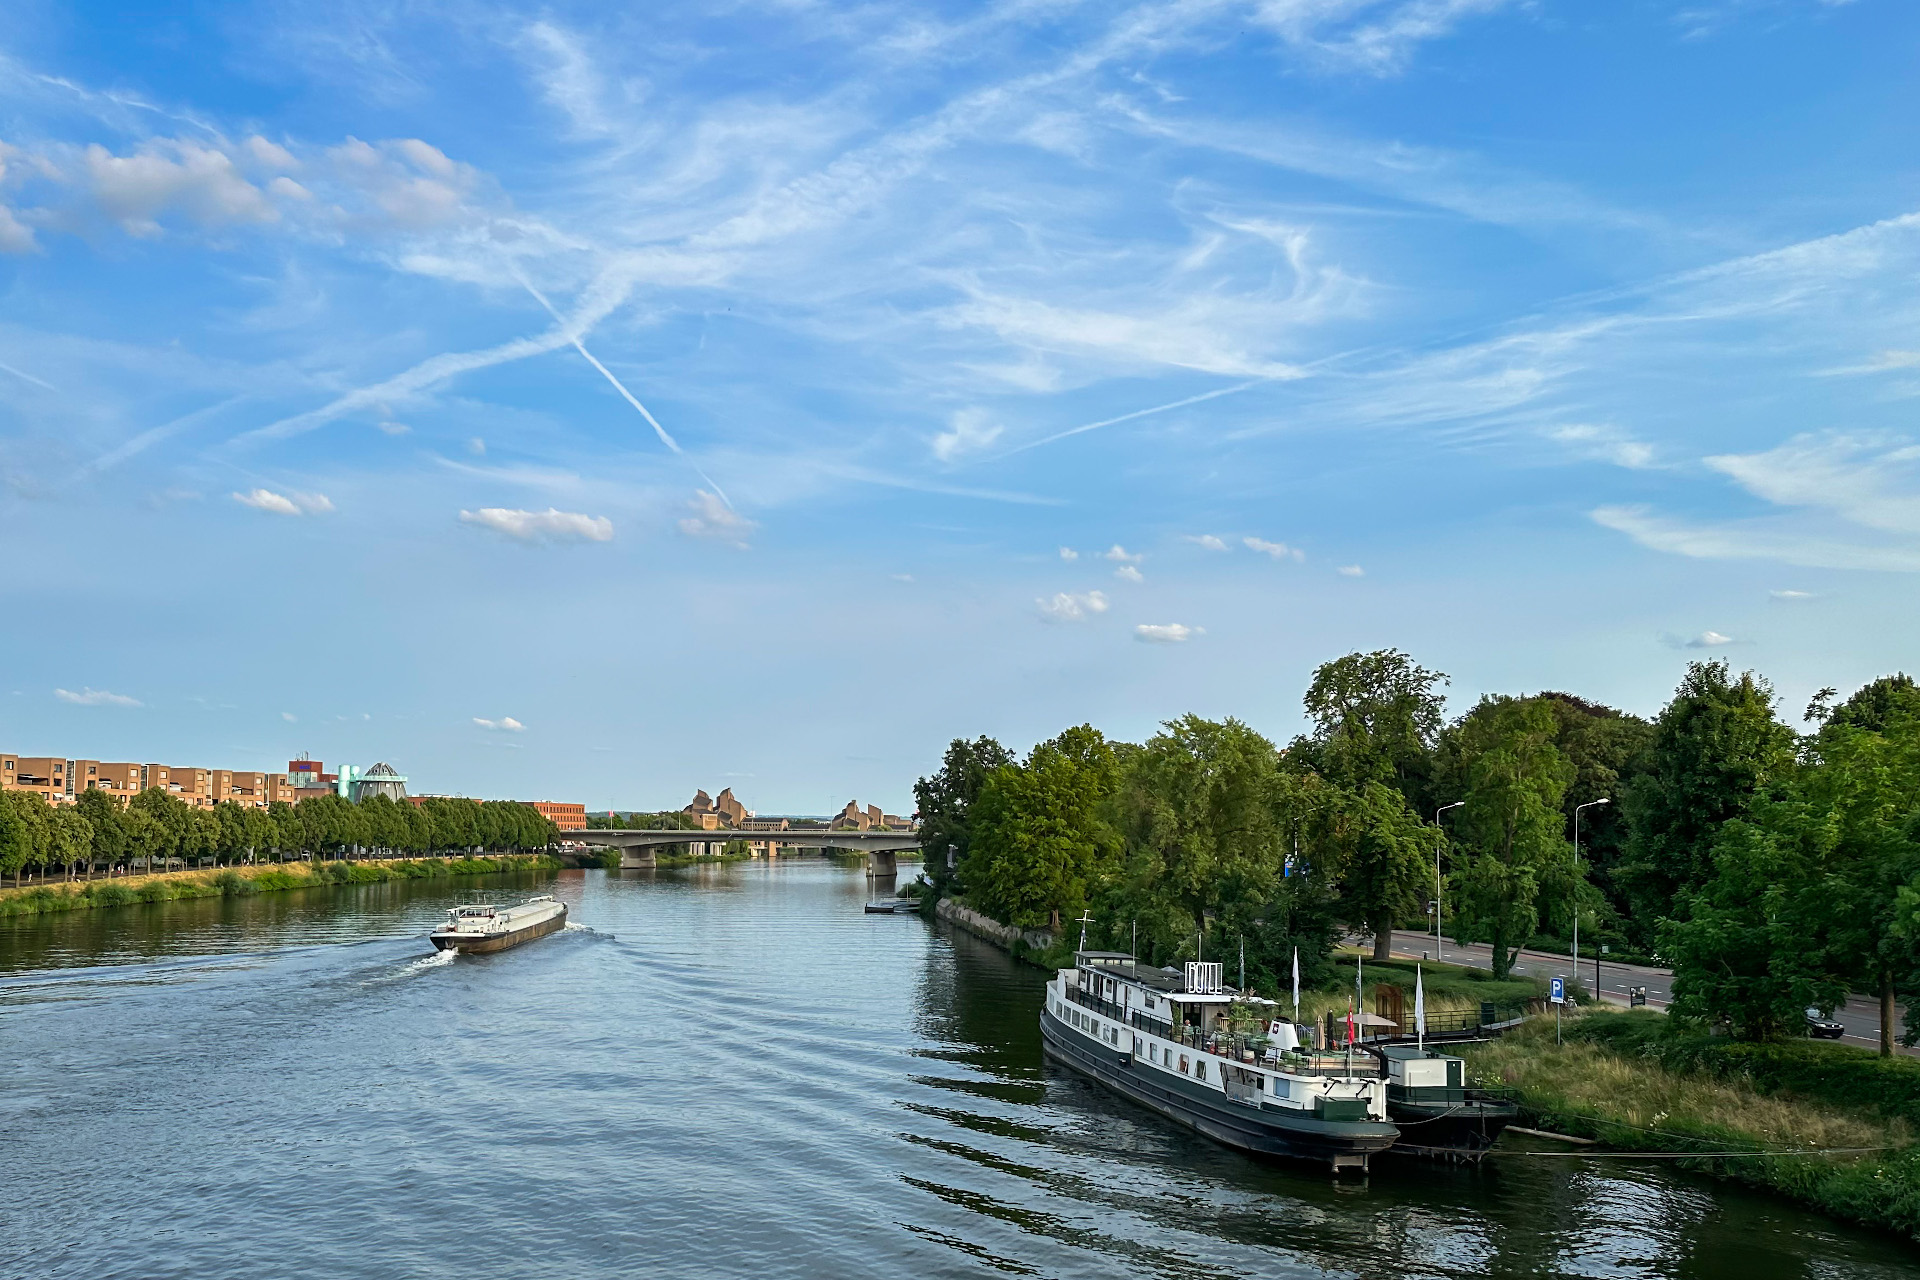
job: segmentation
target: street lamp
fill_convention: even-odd
[[[1610,798],[1601,798],[1575,806],[1573,813],[1573,862],[1575,877],[1573,892],[1572,959],[1572,977],[1577,982],[1579,973],[1578,950],[1578,929],[1580,909],[1578,899],[1579,863],[1579,813],[1583,808],[1610,804]],[[1598,952],[1596,950],[1596,979],[1593,999],[1599,1001],[1600,976]]]
[[[1444,833],[1440,828],[1440,816],[1450,809],[1463,806],[1465,802],[1454,802],[1440,807],[1436,810],[1435,825],[1440,837],[1436,844],[1435,863],[1435,877],[1436,889],[1434,903],[1435,935],[1435,955],[1436,961],[1443,959],[1443,948],[1441,924],[1442,908],[1441,885],[1441,849],[1444,844]]]

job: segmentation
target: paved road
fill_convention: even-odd
[[[1599,997],[1606,1002],[1626,1005],[1628,986],[1645,986],[1650,1007],[1666,1008],[1671,1000],[1672,971],[1613,962],[1603,958],[1600,963]],[[1482,969],[1491,968],[1491,950],[1486,944],[1460,944],[1450,939],[1442,940],[1442,955],[1437,955],[1433,934],[1396,931],[1393,935],[1393,951],[1402,957],[1415,959],[1430,957]],[[1854,995],[1844,1007],[1835,1011],[1835,1019],[1848,1029],[1842,1042],[1877,1049],[1880,1026],[1878,1001]],[[1571,962],[1570,955],[1523,950],[1514,964],[1515,972],[1536,977],[1567,976]],[[1580,964],[1580,981],[1591,989],[1594,984],[1594,961],[1586,957]],[[1920,1057],[1920,1048],[1895,1047],[1897,1052]]]

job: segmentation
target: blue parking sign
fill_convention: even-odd
[[[1553,977],[1550,981],[1550,1002],[1558,1005],[1566,1003],[1565,988],[1565,980],[1560,977]]]

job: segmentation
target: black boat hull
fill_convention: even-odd
[[[1340,1169],[1366,1170],[1371,1157],[1393,1146],[1399,1131],[1391,1122],[1327,1121],[1236,1104],[1199,1085],[1183,1086],[1177,1081],[1160,1081],[1161,1071],[1135,1069],[1131,1054],[1092,1046],[1055,1017],[1050,1008],[1042,1011],[1043,1044],[1046,1055],[1130,1099],[1225,1145],[1264,1157],[1309,1161]]]
[[[1415,1102],[1393,1099],[1390,1091],[1387,1109],[1389,1117],[1401,1130],[1401,1138],[1392,1150],[1396,1154],[1451,1161],[1477,1162],[1498,1139],[1502,1132],[1519,1118],[1518,1108],[1510,1103],[1472,1099],[1456,1102]]]

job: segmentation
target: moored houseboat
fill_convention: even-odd
[[[505,907],[486,903],[461,905],[448,910],[448,920],[428,935],[437,949],[473,953],[498,952],[557,931],[565,926],[568,909],[551,895],[537,895],[518,905]]]
[[[1220,964],[1191,962],[1180,972],[1143,966],[1124,953],[1079,951],[1073,967],[1061,970],[1049,985],[1041,1025],[1046,1054],[1133,1100],[1224,1144],[1255,1154],[1320,1162],[1332,1168],[1366,1170],[1371,1157],[1393,1145],[1399,1131],[1387,1118],[1384,1072],[1379,1058],[1364,1053],[1316,1051],[1300,1044],[1294,1024],[1276,1019],[1277,1005],[1223,986]]]

